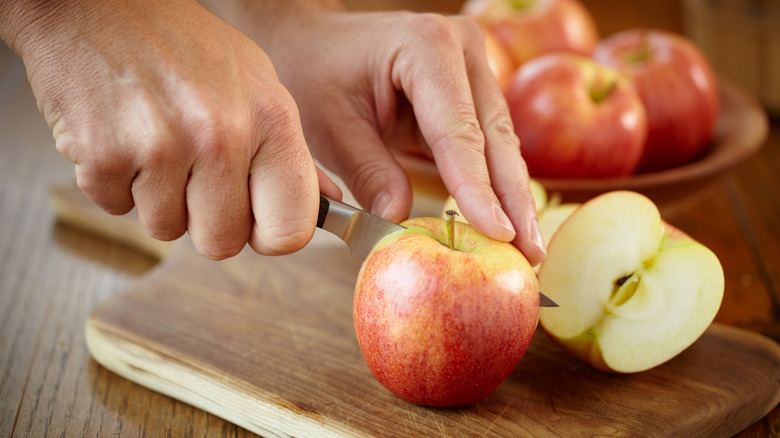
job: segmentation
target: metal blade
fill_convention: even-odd
[[[559,307],[559,305],[540,291],[539,294],[539,306],[542,307]]]
[[[317,226],[340,237],[348,246],[352,255],[364,260],[377,242],[390,233],[404,229],[404,227],[338,201],[320,195],[320,208]]]

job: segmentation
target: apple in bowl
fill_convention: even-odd
[[[507,50],[489,30],[483,28],[483,32],[485,45],[485,51],[488,65],[495,78],[502,90],[506,90],[513,74],[517,67],[515,60]]]
[[[596,197],[584,203],[564,221],[549,243],[547,256],[541,265],[538,276],[541,290],[561,307],[553,309],[540,309],[540,326],[563,349],[600,370],[623,373],[631,373],[650,369],[674,357],[695,342],[710,325],[719,309],[724,291],[724,275],[720,262],[713,252],[687,235],[663,221],[654,203],[643,195],[627,191],[613,191]]]
[[[451,219],[446,221],[440,218],[415,218],[401,223],[407,228],[391,234],[379,241],[364,262],[358,275],[353,306],[354,326],[360,349],[371,372],[382,385],[401,398],[415,404],[439,407],[457,407],[473,404],[489,396],[514,370],[527,350],[538,323],[539,297],[537,279],[526,259],[513,245],[487,238],[468,225]]]
[[[719,100],[717,79],[706,57],[693,42],[684,36],[661,30],[631,29],[613,35],[599,42],[594,51],[593,60],[621,71],[630,78],[641,99],[646,112],[648,126],[647,143],[639,168],[641,172],[662,170],[686,164],[698,158],[708,150],[715,133],[719,110]]]
[[[596,63],[592,60],[578,55],[555,53],[537,58],[519,67],[505,93],[515,130],[521,142],[521,152],[533,177],[557,178],[601,178],[625,176],[634,173],[638,166],[644,150],[647,133],[647,123],[643,104],[628,79],[616,70]]]
[[[511,54],[516,64],[520,65],[541,55],[552,52],[563,51],[590,56],[599,39],[596,25],[588,10],[576,0],[467,0],[460,9],[463,14],[472,16],[493,35]]]

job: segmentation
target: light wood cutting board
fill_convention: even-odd
[[[200,257],[185,237],[172,245],[146,239],[137,221],[131,217],[112,217],[97,210],[73,185],[54,189],[52,199],[60,219],[158,255],[164,259],[155,270],[97,308],[85,326],[88,346],[94,358],[105,367],[137,383],[203,409],[258,434],[270,436],[682,436],[732,436],[760,419],[780,402],[780,346],[759,334],[715,324],[694,345],[672,360],[652,370],[634,375],[601,374],[562,352],[539,330],[521,364],[490,398],[470,407],[458,409],[433,409],[412,405],[393,396],[374,379],[361,357],[352,326],[352,295],[360,261],[349,256],[346,246],[334,236],[320,230],[306,249],[286,257],[263,257],[248,251],[220,263]]]

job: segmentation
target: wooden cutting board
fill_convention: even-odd
[[[521,364],[490,398],[470,407],[458,409],[433,409],[412,405],[393,396],[374,379],[361,357],[352,326],[352,294],[361,261],[351,258],[342,241],[320,230],[304,250],[286,257],[264,257],[248,251],[220,263],[200,257],[185,237],[171,246],[148,239],[132,217],[113,217],[99,211],[73,186],[53,190],[54,206],[62,220],[162,256],[162,264],[127,290],[111,298],[94,311],[86,326],[87,344],[94,358],[105,367],[137,383],[203,409],[258,434],[272,436],[657,436],[731,436],[756,422],[780,402],[780,346],[759,334],[715,324],[694,345],[672,360],[652,370],[630,376],[600,373],[562,352],[539,330]]]

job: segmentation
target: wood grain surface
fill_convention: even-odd
[[[227,261],[215,262],[200,257],[186,238],[180,240],[175,251],[154,271],[98,307],[87,324],[86,337],[91,355],[101,364],[132,381],[198,407],[259,434],[270,436],[571,436],[621,435],[643,437],[670,434],[691,437],[729,437],[750,426],[780,402],[780,344],[750,331],[716,324],[688,350],[660,367],[634,375],[602,374],[561,351],[539,330],[519,367],[489,399],[463,409],[431,409],[410,404],[390,394],[371,375],[356,344],[351,317],[354,284],[360,264],[336,237],[319,230],[312,242],[296,254],[283,257],[262,257],[248,250]],[[122,230],[145,239],[139,224],[109,216],[92,205],[74,186],[58,187],[53,194],[60,217],[77,217],[73,225],[92,230]],[[93,214],[69,215],[71,209],[88,213],[91,208]]]
[[[0,396],[0,436],[24,437],[57,436],[75,437],[200,436],[250,437],[256,435],[206,412],[126,380],[92,361],[85,345],[84,324],[99,305],[124,290],[158,265],[158,257],[99,238],[57,220],[48,200],[51,185],[73,177],[73,166],[54,149],[51,133],[39,112],[26,80],[24,67],[5,46],[0,45]],[[712,189],[702,193],[675,216],[675,224],[712,249],[722,261],[726,277],[726,292],[717,322],[749,329],[780,340],[780,199],[780,123],[772,119],[767,142],[758,154],[727,175]],[[609,0],[583,0],[592,9],[604,34],[631,26],[652,25],[682,31],[683,17],[678,0],[651,2],[616,2]],[[776,408],[738,436],[756,437],[780,436],[780,409]],[[348,2],[382,9],[398,7],[395,1]],[[460,2],[440,1],[434,10],[456,11]],[[405,8],[427,10],[428,2],[406,2]]]

